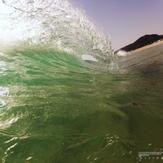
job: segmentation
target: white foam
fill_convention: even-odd
[[[127,55],[128,53],[126,51],[120,50],[117,52],[117,56],[122,57],[128,56]]]
[[[30,43],[35,43],[40,42],[47,43],[51,43],[53,47],[59,49],[77,54],[85,53],[87,51],[95,56],[102,56],[101,53],[108,57],[112,51],[110,38],[98,30],[94,24],[90,21],[84,13],[78,9],[74,8],[68,0],[5,0],[4,3],[0,2],[0,40],[29,40]]]
[[[0,96],[4,96],[2,97],[6,96],[9,96],[9,88],[7,87],[0,87]]]
[[[82,60],[86,61],[90,61],[97,62],[99,61],[94,57],[91,55],[85,54],[81,56]]]

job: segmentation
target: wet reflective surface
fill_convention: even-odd
[[[0,59],[0,155],[0,160],[4,163],[20,163],[24,162],[39,163],[99,163],[106,163],[111,162],[118,163],[123,162],[127,163],[144,162],[144,158],[139,157],[139,152],[157,151],[161,152],[163,147],[163,126],[162,128],[163,120],[163,81],[162,74],[149,73],[147,74],[113,75],[108,72],[97,70],[94,65],[96,63],[88,63],[71,55],[49,49],[37,48],[25,48],[20,47],[1,52]],[[162,161],[162,154],[158,157],[148,158],[153,163]]]

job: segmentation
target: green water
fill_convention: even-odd
[[[105,71],[97,70],[96,66],[91,63],[87,63],[72,55],[50,49],[38,48],[16,48],[0,52],[0,162],[5,163],[124,163],[129,163],[144,162],[138,156],[138,152],[145,151],[161,151],[163,147],[163,79],[161,74],[150,74],[124,75],[114,75]],[[161,157],[157,158],[151,158],[147,161],[154,163],[161,162]]]

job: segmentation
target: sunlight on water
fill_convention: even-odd
[[[96,28],[80,10],[74,9],[70,3],[66,0],[55,0],[51,1],[39,0],[3,0],[0,4],[1,13],[0,18],[0,25],[4,28],[0,28],[0,40],[3,40],[0,51],[0,162],[5,163],[95,163],[130,163],[143,162],[142,151],[150,151],[161,152],[163,144],[162,140],[163,136],[163,130],[162,126],[163,120],[163,95],[162,74],[151,73],[113,74],[108,71],[117,68],[116,60],[111,47],[111,41],[97,30]],[[156,158],[152,158],[154,163],[157,160],[161,161],[162,155]],[[5,37],[8,32],[12,34]]]
[[[112,52],[111,41],[103,33],[98,31],[93,23],[91,23],[84,13],[75,8],[66,0],[33,0],[18,1],[16,0],[6,0],[0,3],[0,8],[4,16],[1,16],[0,21],[2,28],[0,32],[1,36],[5,36],[0,39],[1,41],[6,39],[9,41],[13,40],[18,41],[28,41],[28,43],[43,43],[49,45],[58,49],[73,53],[80,55],[87,53],[94,56],[98,59],[111,61],[113,53]],[[7,8],[7,12],[4,12],[6,9]],[[10,32],[10,35],[6,34]]]
[[[0,87],[0,96],[9,96],[9,88],[7,87]]]
[[[149,75],[143,76],[140,74],[114,75],[96,68],[96,62],[87,62],[73,55],[43,47],[30,47],[18,46],[13,49],[5,50],[4,54],[1,58],[7,69],[0,77],[0,135],[1,139],[0,158],[2,162],[34,162],[39,163],[52,162],[61,163],[92,162],[107,163],[109,159],[117,162],[134,163],[139,157],[138,152],[144,151],[149,151],[154,149],[161,150],[162,140],[162,102],[162,78],[158,77],[158,81],[155,80],[156,76]]]
[[[6,67],[5,62],[1,61],[0,62],[0,74],[2,74],[7,70]]]

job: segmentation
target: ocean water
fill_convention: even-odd
[[[139,156],[139,152],[143,151],[147,152],[161,151],[163,144],[162,140],[163,136],[163,114],[162,77],[152,74],[131,74],[116,75],[102,70],[97,70],[96,63],[86,62],[76,56],[52,49],[40,47],[18,47],[0,53],[0,149],[0,159],[2,163],[22,163],[26,162],[35,163],[96,163],[122,162],[133,163],[138,161],[143,162]],[[155,156],[153,163],[158,161]],[[161,154],[158,160],[161,161]]]
[[[0,163],[111,163],[133,163],[142,162],[161,163],[163,159],[163,96],[163,81],[162,74],[158,73],[119,73],[117,58],[113,52],[111,41],[108,37],[97,30],[95,25],[80,11],[76,9],[66,0],[10,0],[0,1],[0,113]]]

